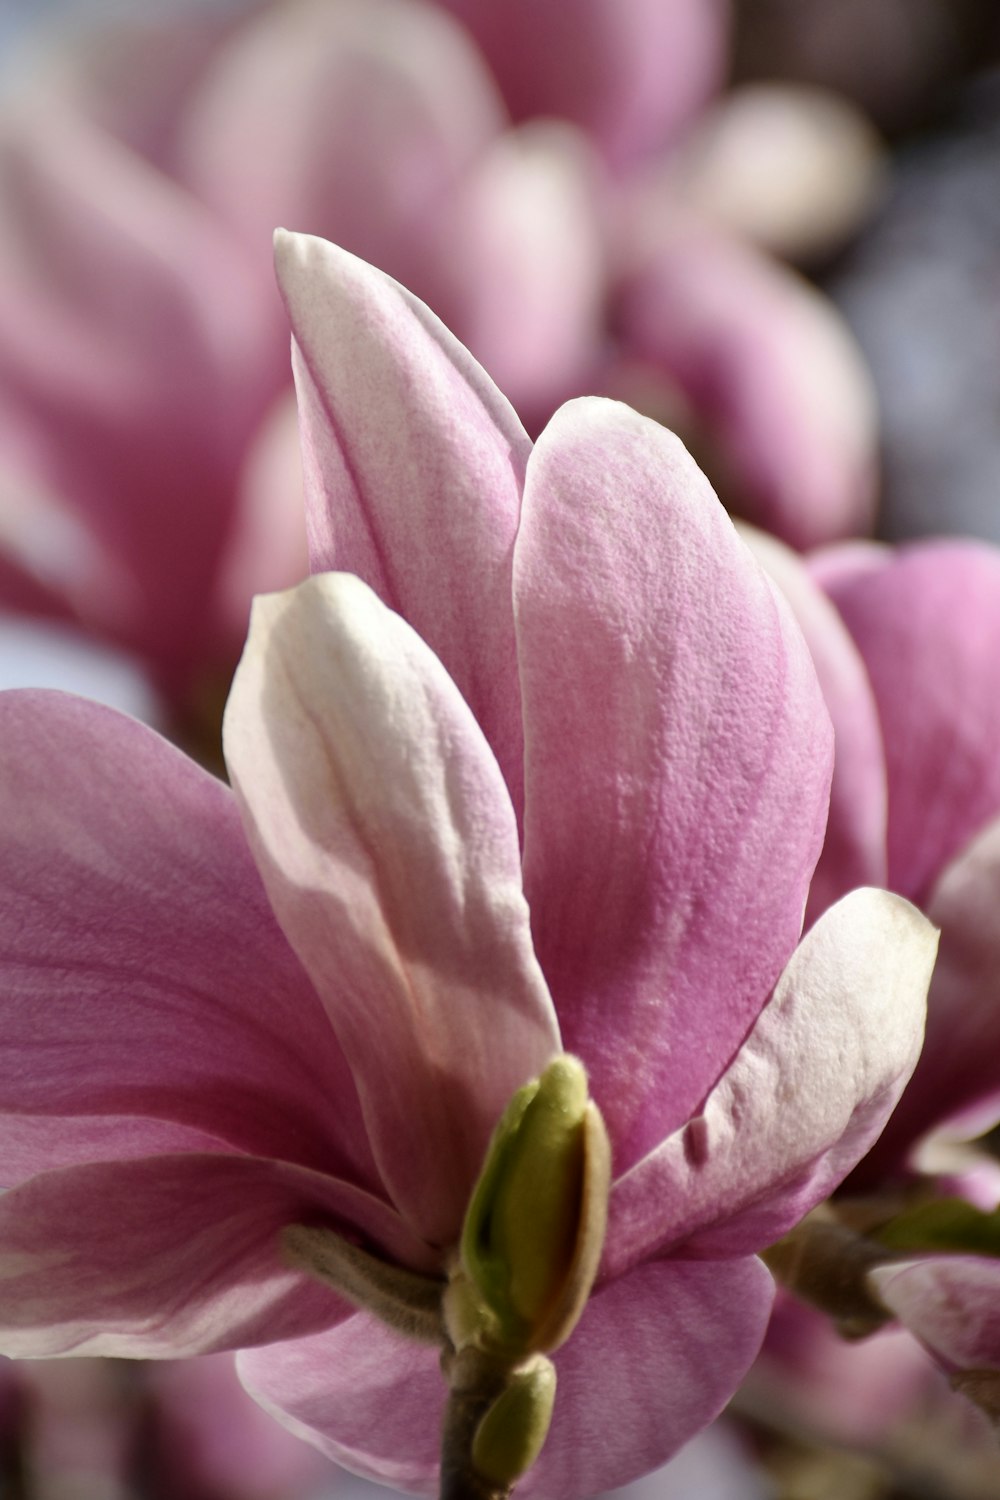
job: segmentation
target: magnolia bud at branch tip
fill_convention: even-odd
[[[540,1077],[517,1090],[495,1131],[464,1222],[459,1263],[445,1299],[445,1314],[456,1348],[471,1342],[517,1360],[535,1352],[555,1349],[568,1337],[583,1310],[597,1270],[604,1238],[611,1173],[610,1146],[600,1112],[588,1096],[586,1072],[577,1058],[563,1054],[553,1060]]]

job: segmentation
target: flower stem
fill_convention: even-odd
[[[442,1366],[449,1385],[449,1395],[444,1418],[442,1433],[440,1500],[506,1500],[514,1487],[495,1483],[477,1470],[472,1457],[473,1443],[482,1419],[505,1388],[507,1372],[504,1366],[471,1346],[457,1353],[447,1352],[442,1359]]]

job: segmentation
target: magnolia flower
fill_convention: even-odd
[[[1000,551],[983,544],[956,540],[918,543],[896,549],[868,546],[832,549],[812,559],[811,574],[825,586],[825,598],[800,564],[772,541],[757,537],[753,543],[790,599],[807,635],[833,718],[837,748],[830,825],[811,910],[815,915],[860,878],[884,882],[920,905],[941,932],[940,960],[930,987],[926,1044],[914,1075],[882,1137],[851,1177],[850,1188],[871,1200],[864,1217],[881,1250],[867,1276],[881,1303],[915,1332],[969,1393],[995,1411],[1000,1405],[1000,1340],[986,1304],[1000,1287],[1000,1232],[995,1225],[1000,1179],[994,1165],[943,1146],[988,1131],[1000,1117],[1000,1067],[997,1062],[997,997],[1000,990],[1000,931],[996,916],[1000,877],[1000,771],[996,751],[1000,720],[997,642],[1000,637]],[[899,1202],[900,1188],[916,1191],[915,1205]],[[969,1384],[968,1369],[995,1374]]]
[[[583,1060],[612,1145],[606,1238],[553,1359],[557,1384],[551,1431],[523,1492],[571,1497],[617,1484],[661,1462],[720,1409],[757,1350],[770,1308],[771,1281],[754,1254],[825,1196],[877,1134],[915,1059],[934,936],[905,901],[867,890],[836,905],[796,948],[802,905],[822,833],[829,771],[829,727],[802,638],[683,449],[665,430],[610,402],[575,402],[556,415],[533,451],[501,395],[430,313],[394,283],[322,242],[285,239],[280,260],[295,323],[312,536],[318,556],[332,542],[432,639],[429,645],[359,577],[322,572],[296,590],[259,600],[225,719],[231,791],[142,726],[81,700],[33,691],[0,696],[6,809],[1,840],[6,1195],[0,1201],[0,1348],[13,1355],[89,1353],[165,1356],[243,1346],[243,1377],[262,1401],[352,1469],[421,1491],[434,1485],[445,1388],[438,1357],[458,1336],[444,1290],[480,1274],[468,1227],[491,1201],[499,1273],[538,1250],[511,1162],[473,1196],[489,1140],[515,1091],[570,1051]],[[317,1239],[360,1271],[347,1300],[300,1266]],[[435,1347],[409,1342],[377,1316],[417,1288]]]
[[[993,917],[994,893],[1000,877],[1000,770],[996,750],[1000,726],[1000,673],[995,645],[1000,638],[1000,551],[982,543],[948,540],[899,547],[835,549],[817,556],[812,567],[846,627],[863,669],[868,692],[860,690],[833,715],[836,733],[870,742],[872,728],[883,748],[882,757],[857,761],[851,800],[884,798],[881,829],[872,817],[858,857],[866,860],[866,878],[886,885],[920,905],[943,934],[928,1018],[928,1042],[914,1081],[878,1148],[879,1171],[901,1164],[912,1144],[937,1124],[975,1109],[987,1124],[990,1111],[1000,1107],[1000,1072],[993,1067],[991,1031],[1000,972],[1000,931]],[[843,869],[830,872],[830,898],[850,887]]]
[[[1000,633],[1000,551],[984,544],[955,541],[916,544],[840,567],[830,562],[828,589],[864,657],[886,746],[888,881],[921,904],[942,932],[941,965],[931,989],[926,1051],[887,1136],[860,1178],[864,1187],[899,1169],[932,1131],[959,1138],[986,1131],[1000,1119],[1000,1069],[997,1065],[996,1004],[1000,988],[1000,931],[996,918],[1000,873],[1000,774],[996,752],[1000,698],[996,648]],[[894,1227],[893,1243],[918,1258],[873,1270],[871,1278],[882,1302],[929,1347],[962,1391],[994,1414],[1000,1411],[1000,1338],[993,1309],[1000,1284],[1000,1238],[994,1215],[970,1212],[953,1225],[946,1215]],[[994,1172],[983,1207],[994,1210],[1000,1201],[1000,1185]]]

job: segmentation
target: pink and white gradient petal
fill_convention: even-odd
[[[886,834],[888,796],[884,752],[877,707],[864,664],[836,609],[814,581],[806,564],[790,549],[769,534],[744,525],[742,535],[789,602],[807,642],[833,724],[835,751],[829,815],[824,846],[810,886],[807,923],[850,890],[863,885],[883,886],[887,877]]]
[[[526,770],[525,881],[537,951],[559,1011],[566,1048],[584,1057],[616,1147],[615,1171],[622,1173],[685,1121],[711,1088],[752,1024],[797,940],[809,880],[823,837],[833,739],[811,662],[785,603],[753,560],[686,450],[666,429],[619,404],[589,397],[563,406],[543,433],[530,460],[513,574],[525,720]]]
[[[244,839],[234,798],[225,787],[144,726],[86,700],[55,692],[13,691],[0,694],[0,739],[4,747],[0,888],[5,918],[0,936],[0,972],[7,1004],[0,1061],[0,1115],[4,1119],[3,1185],[9,1187],[29,1174],[87,1159],[143,1156],[164,1151],[225,1151],[280,1157],[382,1190],[366,1137],[355,1085],[320,1002],[275,921]]]
[[[435,232],[439,248],[426,299],[480,357],[532,432],[538,430],[563,398],[595,387],[603,340],[605,260],[599,173],[587,138],[566,123],[537,121],[501,134],[438,219]]]
[[[560,1047],[559,1024],[532,947],[514,814],[496,761],[451,679],[413,630],[352,574],[320,574],[289,593],[258,598],[226,713],[224,739],[227,762],[274,911],[316,985],[351,1067],[380,1172],[405,1217],[433,1244],[455,1243],[491,1131],[515,1089],[538,1074]]]
[[[294,330],[293,360],[299,403],[311,563],[314,572],[337,568],[355,572],[410,622],[446,667],[475,715],[503,768],[516,809],[522,801],[522,767],[520,703],[510,590],[511,558],[530,442],[509,404],[475,360],[419,300],[365,263],[314,237],[281,234],[276,239],[277,272]]]
[[[910,1084],[863,1170],[869,1179],[898,1170],[911,1155],[914,1144],[931,1130],[952,1128],[959,1138],[987,1131],[1000,1117],[1000,1081],[996,1063],[1000,1052],[1000,818],[993,821],[945,868],[926,902],[927,917],[941,929],[940,951],[929,993],[926,1041]]]
[[[385,1203],[324,1173],[259,1158],[191,1153],[121,1161],[99,1161],[42,1173],[0,1197],[0,1338],[7,1355],[31,1357],[71,1353],[144,1357],[180,1357],[314,1333],[349,1315],[352,1310],[328,1289],[283,1262],[280,1235],[285,1225],[317,1218],[380,1243],[391,1257],[427,1270],[431,1257]]]
[[[606,1275],[678,1244],[693,1255],[726,1256],[750,1252],[778,1239],[834,1188],[871,1145],[912,1072],[922,1041],[926,994],[936,947],[936,931],[910,903],[883,891],[861,890],[849,895],[823,915],[798,946],[754,1028],[697,1115],[615,1184],[604,1261]]]
[[[623,277],[617,316],[624,354],[646,361],[675,400],[678,392],[689,407],[696,434],[712,458],[713,475],[730,509],[800,549],[870,530],[874,511],[877,432],[873,386],[860,352],[833,307],[801,279],[753,249],[702,225],[674,225],[669,235]]]
[[[284,222],[339,243],[416,287],[424,282],[427,236],[452,193],[508,120],[488,68],[461,28],[437,6],[404,0],[288,0],[265,7],[243,23],[191,92],[177,130],[173,168],[179,179],[227,222],[247,245],[256,246],[261,285],[270,287],[269,245],[275,226]]]
[[[881,1266],[869,1274],[880,1299],[921,1342],[949,1369],[1000,1369],[1000,1259],[969,1255],[938,1255],[915,1261]]]
[[[751,1258],[727,1262],[653,1261],[601,1288],[592,1297],[574,1335],[555,1355],[559,1393],[550,1432],[539,1460],[517,1488],[524,1495],[570,1500],[618,1486],[663,1463],[695,1432],[716,1416],[758,1351],[771,1308],[774,1285],[761,1263]],[[240,1354],[238,1365],[245,1385],[266,1408],[341,1464],[365,1476],[420,1493],[434,1494],[444,1390],[434,1351],[417,1348],[360,1315],[317,1337]]]

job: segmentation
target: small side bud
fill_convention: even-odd
[[[610,1148],[600,1112],[588,1096],[586,1073],[578,1059],[562,1054],[537,1079],[517,1092],[497,1127],[467,1213],[461,1244],[460,1284],[455,1284],[451,1299],[456,1309],[469,1306],[468,1286],[481,1310],[479,1341],[517,1356],[558,1347],[570,1334],[589,1295],[598,1266],[605,1233],[610,1182]]]
[[[556,1390],[556,1371],[550,1360],[539,1354],[510,1373],[506,1387],[489,1408],[477,1427],[472,1446],[472,1461],[477,1472],[499,1489],[510,1489],[538,1459],[550,1426]]]

